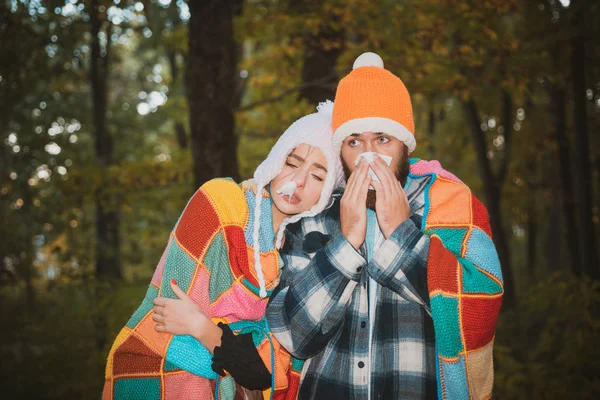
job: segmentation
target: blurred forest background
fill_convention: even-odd
[[[599,229],[600,117],[600,2],[581,0],[222,0],[0,0],[0,371],[3,399],[98,399],[102,390],[105,359],[113,339],[139,303],[178,216],[197,186],[216,176],[247,179],[288,125],[326,99],[333,99],[338,80],[350,71],[354,58],[365,50],[380,53],[389,70],[401,77],[412,95],[418,144],[414,157],[437,160],[471,186],[488,207],[507,287],[496,339],[496,399],[600,399],[600,266],[598,260]]]

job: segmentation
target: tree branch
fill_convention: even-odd
[[[309,87],[328,87],[332,84],[327,84],[331,77],[332,76],[326,76],[310,82],[287,89],[275,96],[263,99],[257,101],[237,108],[233,111],[239,112],[243,112],[248,111],[257,107],[275,102],[287,96],[292,93],[296,92]]]

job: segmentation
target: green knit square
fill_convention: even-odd
[[[160,379],[159,377],[154,378],[122,378],[115,381],[114,388],[114,400],[161,400]]]
[[[171,280],[174,279],[179,287],[186,293],[192,281],[197,263],[194,259],[189,256],[178,244],[176,240],[173,240],[169,249],[165,265],[161,287],[161,297],[170,298],[178,298],[171,289],[170,284]]]
[[[154,306],[153,301],[158,295],[158,290],[155,286],[151,284],[148,289],[144,298],[141,304],[126,324],[129,328],[134,329],[139,323],[147,314],[148,312],[152,310]]]
[[[463,350],[463,346],[461,338],[458,309],[458,299],[453,297],[448,297],[441,294],[431,297],[430,302],[433,315],[442,315],[445,317],[438,319],[434,319],[434,326],[438,351],[441,356],[448,357],[458,357],[458,354]]]

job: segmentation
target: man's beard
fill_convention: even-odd
[[[397,165],[396,171],[395,175],[398,181],[404,186],[407,180],[408,175],[410,171],[410,166],[408,154],[408,150],[406,146],[404,146],[403,154]],[[367,194],[366,205],[369,209],[376,211],[376,190],[369,189]],[[342,158],[342,163],[345,175],[346,182],[350,178],[351,172],[346,162]]]

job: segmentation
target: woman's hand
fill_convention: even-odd
[[[194,337],[208,349],[212,353],[215,346],[219,346],[221,343],[222,330],[211,321],[205,314],[201,312],[197,304],[172,280],[170,284],[171,288],[179,299],[158,298],[154,299],[153,320],[157,323],[155,328],[158,332],[162,332],[180,335],[190,335]]]

